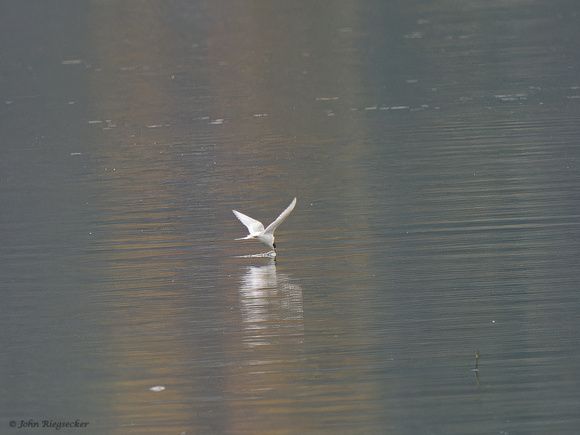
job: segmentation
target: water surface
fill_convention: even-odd
[[[580,199],[578,8],[571,2],[526,2],[242,2],[155,2],[14,3],[2,13],[0,198],[2,426],[29,420],[88,421],[86,429],[66,429],[72,433],[265,434],[387,433],[412,434],[573,434],[580,423],[578,415]],[[233,208],[269,224],[296,195],[299,204],[277,232],[278,259],[244,257],[268,251],[264,245],[235,239],[246,231],[231,212]]]

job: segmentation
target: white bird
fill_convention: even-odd
[[[275,251],[276,247],[274,235],[274,232],[281,223],[285,220],[295,207],[297,200],[295,197],[288,207],[265,229],[261,222],[235,210],[232,210],[235,215],[248,229],[249,233],[246,237],[235,239],[236,240],[253,239],[257,238],[263,243]]]

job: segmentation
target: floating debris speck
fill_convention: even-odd
[[[404,37],[406,39],[421,39],[423,35],[422,36],[422,32],[413,32],[409,34],[405,34]]]
[[[153,388],[152,386],[149,390],[153,391],[158,392],[165,390],[165,387],[163,386],[154,386]]]

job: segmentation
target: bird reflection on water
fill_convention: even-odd
[[[240,307],[244,326],[245,344],[250,347],[265,345],[286,345],[290,343],[302,343],[304,330],[302,291],[301,287],[285,274],[277,272],[275,263],[272,259],[269,264],[261,266],[249,266],[241,280],[239,289]]]

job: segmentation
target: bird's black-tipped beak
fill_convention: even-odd
[[[276,249],[276,245],[274,242],[273,245],[274,249]]]

